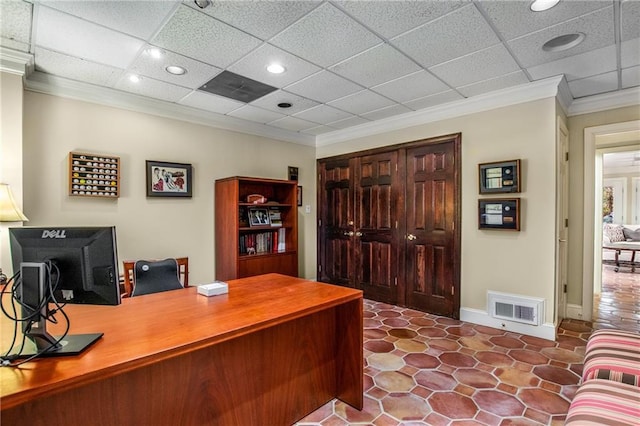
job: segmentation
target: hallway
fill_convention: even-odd
[[[615,272],[613,266],[603,265],[602,282],[602,293],[594,297],[593,329],[612,328],[616,328],[636,332],[640,332],[640,271],[637,269],[632,273],[629,268],[621,267],[619,272]]]

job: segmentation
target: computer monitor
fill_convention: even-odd
[[[45,329],[52,302],[59,306],[66,303],[85,304],[116,305],[120,303],[120,294],[115,227],[24,227],[9,229],[10,244],[14,271],[20,271],[20,276],[16,286],[17,295],[22,311],[23,332],[33,343],[32,347],[22,351],[18,356],[31,356],[35,354],[46,356],[73,355],[78,354],[99,339],[104,333],[58,336],[51,336]]]

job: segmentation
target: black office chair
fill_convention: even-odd
[[[175,258],[165,259],[166,260],[152,261],[139,260],[135,262],[134,269],[134,283],[131,297],[147,294],[184,288],[183,284],[179,280],[178,263]]]

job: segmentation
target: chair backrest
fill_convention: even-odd
[[[122,279],[123,287],[123,297],[131,297],[136,284],[134,275],[136,261],[123,261],[124,270]],[[188,257],[174,258],[178,266],[178,278],[182,287],[189,287],[188,276],[189,276]],[[140,293],[136,291],[136,295],[140,295]]]

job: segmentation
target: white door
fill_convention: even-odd
[[[632,180],[632,199],[631,218],[630,223],[635,224],[640,224],[640,177],[633,177]]]
[[[556,318],[557,324],[566,317],[567,297],[568,253],[568,220],[569,190],[568,131],[564,123],[558,120],[557,139],[558,170],[557,191],[557,202],[556,233],[557,237],[556,256]]]

